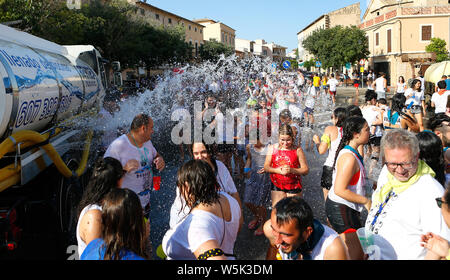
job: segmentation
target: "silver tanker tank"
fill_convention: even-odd
[[[92,107],[99,104],[104,94],[104,88],[105,82],[98,77],[104,78],[104,73],[95,72],[91,67],[77,56],[77,49],[95,49],[91,46],[81,46],[65,47],[32,35],[0,24],[0,139],[21,130],[31,130],[39,132],[52,125]]]

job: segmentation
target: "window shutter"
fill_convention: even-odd
[[[422,36],[421,40],[424,41],[430,41],[431,39],[431,29],[432,29],[431,25],[426,25],[428,26],[422,26]]]

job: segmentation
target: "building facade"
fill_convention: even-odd
[[[279,45],[275,43],[267,43],[264,39],[250,40],[236,38],[236,42],[235,49],[236,53],[243,54],[244,57],[256,56],[265,57],[269,57],[271,61],[280,63],[286,59],[286,47]]]
[[[169,12],[158,8],[147,3],[143,1],[127,0],[131,4],[136,5],[137,9],[136,11],[136,15],[146,21],[153,25],[158,26],[163,26],[168,28],[172,27],[181,26],[185,31],[185,41],[191,45],[193,49],[194,56],[197,56],[199,51],[200,46],[204,43],[203,32],[204,26],[200,24],[182,17]]]
[[[360,6],[359,2],[343,8],[324,14],[319,17],[314,21],[297,33],[298,45],[298,53],[299,61],[303,62],[309,60],[314,57],[308,51],[304,49],[303,45],[303,41],[315,31],[322,29],[327,29],[332,28],[339,25],[344,26],[350,26],[354,25],[357,26],[361,23],[360,17],[361,13]]]
[[[420,72],[424,73],[426,69],[435,59],[433,55],[425,51],[426,46],[430,43],[431,38],[437,37],[446,40],[448,50],[450,39],[450,1],[446,0],[372,0],[364,14],[362,23],[358,26],[366,32],[368,38],[370,55],[368,61],[368,67],[374,70],[375,73],[380,72],[386,73],[389,86],[395,86],[399,76],[403,76],[407,80],[418,76]]]
[[[234,49],[235,49],[235,30],[221,22],[217,22],[211,19],[193,19],[194,22],[203,26],[203,40],[215,40],[224,44]]]

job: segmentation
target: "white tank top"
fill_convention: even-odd
[[[330,150],[329,148],[328,156],[324,164],[326,166],[331,167],[333,166],[336,153],[338,147],[340,143],[342,136],[342,128],[338,127],[338,137],[333,141],[331,141]]]
[[[79,231],[80,224],[82,219],[87,212],[91,210],[98,210],[102,211],[102,207],[96,204],[92,204],[85,207],[83,209],[80,214],[80,216],[77,223],[76,231],[76,235],[78,246],[78,253],[79,257],[80,257],[87,246],[87,244],[81,239]]]
[[[385,91],[384,84],[384,79],[381,77],[380,77],[375,80],[376,86],[376,91],[380,91],[383,92]]]
[[[366,179],[365,170],[363,165],[356,154],[348,149],[342,149],[339,154],[337,160],[338,161],[343,154],[350,153],[355,157],[359,165],[359,176],[358,181],[354,184],[348,186],[348,189],[357,194],[365,197],[365,189]],[[328,194],[328,198],[333,201],[337,203],[343,204],[359,212],[360,212],[364,209],[363,205],[348,201],[341,197],[335,194],[334,190],[336,177],[336,167],[333,171],[333,183],[331,188]],[[357,176],[358,173],[353,176]]]
[[[324,255],[326,250],[331,243],[339,236],[336,231],[335,231],[331,228],[327,226],[322,224],[324,228],[324,232],[319,241],[313,249],[311,253],[311,259],[314,260],[324,260]],[[278,251],[283,261],[284,260],[292,260],[289,256],[289,255],[284,253],[279,249]]]

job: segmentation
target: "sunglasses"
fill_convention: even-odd
[[[443,203],[447,204],[446,203],[448,202],[444,202],[441,198],[437,198],[435,199],[438,207],[441,208]]]

